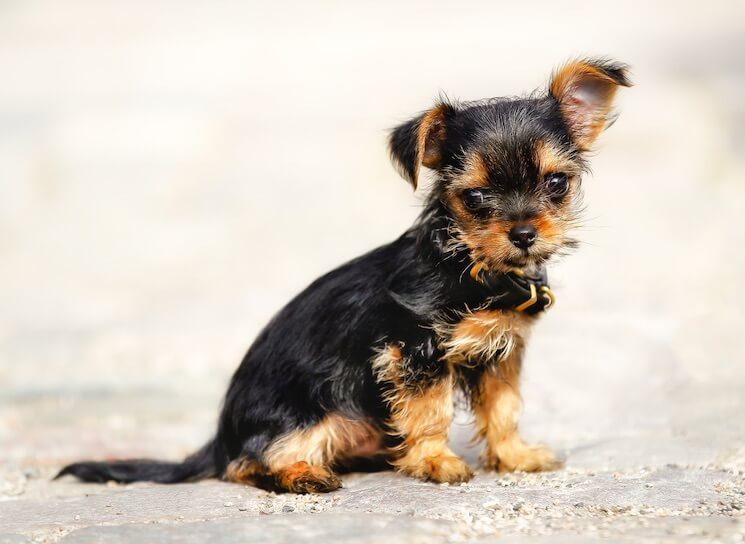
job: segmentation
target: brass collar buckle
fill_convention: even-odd
[[[539,300],[539,296],[545,300],[542,310],[545,310],[552,306],[555,301],[555,296],[551,290],[547,285],[534,282],[531,278],[527,277],[524,271],[520,269],[515,268],[510,272],[527,282],[530,292],[530,298],[524,302],[515,307],[514,310],[519,311],[524,311],[536,304]]]
[[[521,304],[515,307],[514,310],[519,311],[524,311],[536,304],[539,300],[539,295],[538,290],[540,291],[540,297],[546,300],[542,310],[546,310],[555,302],[555,296],[548,286],[542,285],[537,289],[535,283],[530,282],[529,286],[531,294],[529,299]]]

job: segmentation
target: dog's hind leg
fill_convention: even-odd
[[[277,490],[298,493],[316,493],[329,492],[342,487],[342,483],[331,468],[338,461],[352,457],[370,455],[377,451],[381,434],[367,422],[347,418],[333,412],[314,425],[294,430],[275,439],[263,452],[260,461],[242,457],[232,461],[226,472],[227,479],[234,482],[249,483]]]

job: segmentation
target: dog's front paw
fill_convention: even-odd
[[[473,476],[473,472],[463,459],[453,454],[441,454],[439,455],[423,458],[413,465],[404,465],[399,467],[401,471],[413,477],[438,483],[457,483],[469,481]]]
[[[542,445],[529,445],[521,441],[517,443],[504,444],[498,450],[498,454],[490,454],[486,456],[485,465],[487,469],[496,470],[502,473],[509,472],[533,472],[552,471],[561,468],[562,463],[549,449]]]

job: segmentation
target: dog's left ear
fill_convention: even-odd
[[[614,96],[619,86],[630,87],[631,83],[628,77],[628,67],[624,64],[602,59],[589,59],[571,62],[566,64],[553,73],[549,86],[549,94],[558,101],[560,109],[573,141],[580,150],[588,150],[599,134],[613,119],[611,112]]]
[[[436,169],[440,167],[442,159],[442,145],[445,140],[447,132],[447,121],[455,110],[450,104],[440,103],[433,108],[393,129],[389,138],[389,149],[392,161],[401,175],[406,180],[416,189],[419,175],[420,165],[430,168]]]

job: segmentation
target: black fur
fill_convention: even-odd
[[[383,426],[388,412],[370,363],[377,350],[392,342],[401,346],[405,359],[406,387],[419,388],[439,379],[445,373],[433,327],[435,323],[454,323],[460,312],[482,305],[491,293],[465,273],[473,261],[467,247],[450,247],[453,216],[445,197],[448,182],[464,168],[465,150],[478,152],[489,167],[489,182],[496,197],[489,214],[508,221],[528,214],[527,207],[545,205],[543,190],[532,156],[536,142],[550,140],[584,166],[554,97],[546,95],[516,99],[500,99],[446,106],[445,135],[440,143],[441,163],[421,216],[401,237],[360,257],[319,278],[287,304],[256,338],[232,379],[226,395],[215,438],[206,447],[182,463],[143,461],[122,461],[111,463],[77,463],[64,468],[60,475],[71,474],[88,481],[124,481],[149,480],[166,483],[223,475],[229,462],[241,455],[258,460],[271,442],[288,431],[312,425],[333,411]],[[422,151],[417,148],[422,119],[421,115],[394,130],[390,139],[391,153],[406,179],[415,185]],[[622,67],[605,63],[602,69],[622,81],[625,77]],[[463,376],[465,382],[474,382],[474,376]]]
[[[132,460],[108,462],[82,462],[69,465],[62,469],[55,478],[59,478],[65,475],[73,475],[84,481],[104,483],[112,480],[125,483],[140,481],[151,481],[159,483],[173,483],[189,481],[218,476],[216,452],[218,448],[214,441],[210,441],[201,449],[180,463],[149,460]]]

